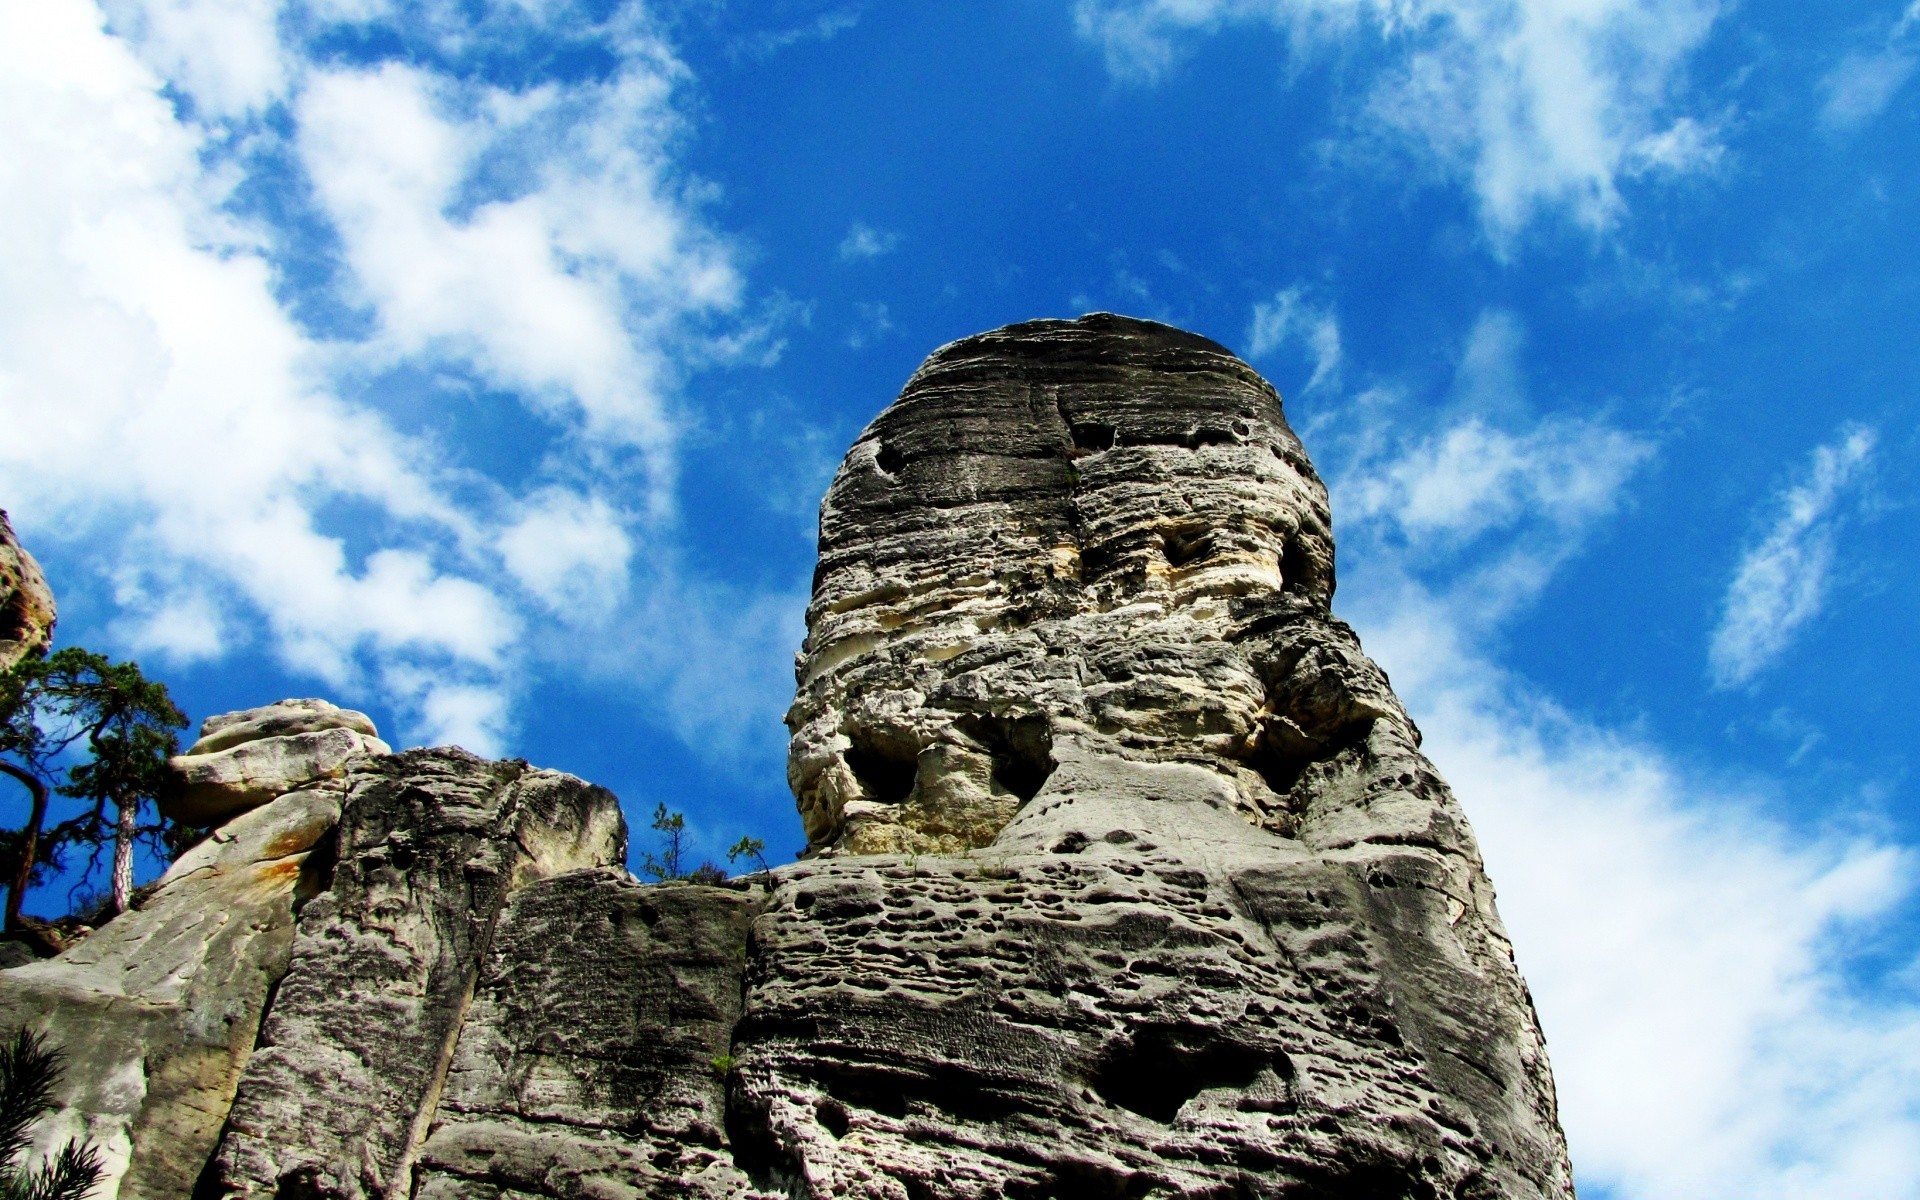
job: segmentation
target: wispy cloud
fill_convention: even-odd
[[[0,265],[0,464],[12,505],[42,546],[85,545],[87,559],[111,563],[112,628],[137,652],[204,660],[250,648],[342,695],[392,700],[410,726],[397,734],[497,751],[510,731],[516,684],[546,627],[614,622],[637,605],[630,566],[638,533],[670,534],[679,434],[674,398],[689,362],[754,352],[741,328],[742,278],[673,159],[684,70],[631,6],[602,21],[563,2],[474,15],[459,5],[310,4],[294,22],[258,0],[116,2],[112,29],[86,0],[0,7]],[[483,388],[520,415],[522,463],[489,473],[457,443],[412,434],[376,398],[390,375],[452,381],[417,401],[457,410]],[[600,75],[493,86],[433,61],[508,36],[593,41],[611,67]],[[279,256],[299,232],[240,202],[242,185],[282,186],[297,166],[316,207],[294,218],[324,228],[335,257],[322,277]],[[350,68],[311,54],[303,37],[331,21],[390,22],[386,42],[433,49]],[[354,315],[321,335],[299,315],[315,307]]]
[[[1920,64],[1920,0],[1915,0],[1896,21],[1878,47],[1847,54],[1822,81],[1825,100],[1821,114],[1824,125],[1835,130],[1849,130],[1865,124],[1883,112]]]
[[[1077,0],[1078,30],[1104,48],[1111,71],[1124,78],[1152,82],[1176,68],[1187,40],[1239,23],[1259,22],[1287,31],[1296,55],[1310,55],[1367,32],[1385,37],[1391,57],[1373,79],[1354,116],[1368,127],[1403,137],[1473,188],[1489,235],[1503,245],[1537,213],[1555,209],[1593,231],[1611,228],[1626,211],[1619,184],[1628,175],[1703,170],[1719,156],[1710,122],[1676,109],[1686,61],[1705,39],[1721,8],[1719,0],[1595,0],[1574,5],[1555,0]]]
[[[1783,491],[1773,502],[1778,514],[1766,536],[1744,554],[1723,601],[1721,618],[1711,637],[1708,659],[1714,685],[1725,688],[1744,684],[1776,660],[1823,605],[1845,499],[1862,478],[1875,448],[1876,432],[1862,426],[1847,426],[1835,441],[1815,449],[1806,480]]]
[[[1920,1007],[1909,994],[1858,988],[1851,951],[1911,915],[1917,856],[1910,847],[1823,829],[1818,817],[1793,830],[1769,815],[1764,783],[1746,793],[1681,764],[1647,729],[1613,729],[1571,713],[1498,661],[1503,635],[1590,531],[1623,506],[1651,444],[1594,416],[1533,416],[1521,393],[1518,330],[1483,318],[1464,345],[1450,403],[1428,408],[1381,390],[1351,398],[1307,435],[1330,478],[1343,564],[1339,602],[1422,726],[1425,745],[1470,815],[1552,1051],[1560,1105],[1582,1191],[1638,1200],[1800,1200],[1805,1197],[1890,1198],[1920,1196]],[[1851,454],[1849,437],[1827,450],[1829,478]],[[1844,827],[1847,797],[1834,796],[1831,826]]]
[[[1263,360],[1287,347],[1298,346],[1311,361],[1311,373],[1302,390],[1311,391],[1323,387],[1338,387],[1342,353],[1339,322],[1330,306],[1314,304],[1300,285],[1278,291],[1272,299],[1255,303],[1247,338],[1249,359]]]
[[[902,237],[896,232],[879,230],[862,222],[855,221],[838,247],[837,254],[842,262],[869,260],[887,255],[898,247]]]

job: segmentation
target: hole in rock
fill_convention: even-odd
[[[1224,1087],[1245,1088],[1268,1066],[1280,1070],[1277,1056],[1261,1050],[1220,1040],[1218,1030],[1182,1025],[1151,1025],[1136,1029],[1130,1042],[1121,1043],[1106,1054],[1092,1082],[1093,1089],[1110,1103],[1161,1123],[1171,1123],[1181,1106],[1204,1090]]]
[[[1083,833],[1074,830],[1062,838],[1052,847],[1052,852],[1058,854],[1078,854],[1090,843],[1090,839]]]
[[[896,804],[903,803],[912,792],[916,776],[917,750],[876,740],[856,737],[843,757],[868,798],[881,803]]]
[[[905,463],[904,457],[896,447],[883,442],[877,452],[875,458],[876,465],[880,471],[890,476],[897,475]]]
[[[1052,753],[1051,731],[1046,718],[1036,715],[1013,718],[967,715],[954,722],[960,731],[987,751],[992,763],[992,779],[1024,802],[1034,797],[1055,769]]]
[[[844,1138],[849,1130],[850,1124],[848,1111],[844,1106],[834,1100],[822,1100],[815,1107],[816,1116],[822,1125],[837,1139]]]
[[[304,1167],[279,1177],[275,1191],[275,1200],[339,1200],[340,1193],[320,1183],[317,1168]]]
[[[1307,554],[1302,540],[1297,537],[1288,537],[1284,542],[1281,557],[1280,568],[1283,593],[1297,595],[1309,595],[1318,591],[1320,582],[1315,571],[1311,557]]]
[[[1170,566],[1179,567],[1201,560],[1208,556],[1210,549],[1209,531],[1204,527],[1196,526],[1166,530],[1162,534],[1162,544],[1165,557]]]
[[[1016,1098],[980,1084],[983,1074],[978,1063],[930,1064],[921,1069],[906,1070],[852,1062],[817,1064],[813,1072],[818,1085],[837,1103],[849,1109],[862,1109],[896,1119],[906,1118],[912,1107],[930,1107],[956,1119],[989,1124],[1003,1120],[1022,1108]]]
[[[1076,449],[1091,452],[1107,451],[1115,445],[1116,431],[1112,425],[1096,422],[1076,422],[1070,426],[1071,438]]]

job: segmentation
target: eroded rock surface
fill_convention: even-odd
[[[188,1195],[214,1147],[274,985],[286,970],[294,936],[295,903],[325,886],[343,787],[335,783],[284,796],[233,821],[179,859],[140,909],[124,914],[58,957],[0,973],[0,1030],[29,1024],[44,1030],[69,1056],[57,1113],[42,1129],[41,1144],[54,1146],[83,1133],[104,1151],[107,1192],[129,1200],[175,1200]]]
[[[625,828],[615,796],[572,777],[445,748],[357,758],[348,777],[332,887],[303,909],[291,960],[244,1073],[202,1195],[257,1198],[407,1196],[417,1155],[434,1119],[455,1046],[502,912],[515,892],[550,876],[624,861]]]
[[[0,672],[24,658],[45,652],[51,643],[56,617],[54,597],[37,562],[17,540],[5,512],[0,509]]]
[[[61,1120],[87,1120],[112,1151],[118,1195],[271,1200],[498,1200],[701,1197],[711,1200],[1572,1200],[1545,1051],[1467,824],[1384,676],[1330,609],[1335,574],[1327,497],[1268,384],[1217,344],[1156,324],[1098,315],[1013,326],[938,350],[849,452],[822,508],[821,555],[798,673],[789,772],[811,842],[806,861],[724,886],[638,883],[623,870],[625,829],[614,797],[575,778],[446,749],[387,755],[363,715],[299,700],[210,720],[181,767],[223,829],[174,868],[155,900],[54,962],[0,974],[0,1015],[47,1025],[61,1045],[101,1048],[72,1078]]]
[[[216,825],[289,792],[344,775],[354,755],[392,753],[365,714],[316,699],[293,699],[262,707],[208,717],[202,725],[199,739],[185,752],[168,761],[175,785],[161,800],[162,811],[172,819],[199,826]]]
[[[1569,1197],[1572,1188],[1543,1045],[1467,825],[1382,674],[1331,612],[1333,557],[1327,496],[1266,382],[1218,345],[1164,326],[1102,315],[1013,326],[942,348],[858,440],[828,492],[788,768],[817,858],[783,873],[756,928],[756,960],[736,1044],[742,1078],[735,1105],[762,1130],[755,1169],[813,1195],[842,1197],[1243,1196]]]

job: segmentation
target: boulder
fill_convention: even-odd
[[[284,794],[345,774],[350,760],[361,754],[391,754],[389,746],[378,738],[371,721],[362,713],[341,709],[321,700],[291,700],[268,706],[210,718],[203,723],[201,737],[187,752],[168,761],[172,784],[160,800],[160,811],[170,819],[197,826],[217,825]]]
[[[261,739],[333,729],[353,730],[369,738],[378,738],[378,733],[371,719],[364,713],[339,707],[323,699],[308,698],[284,700],[268,706],[212,716],[203,721],[198,740],[184,752],[188,755],[209,754]]]

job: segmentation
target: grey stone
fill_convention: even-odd
[[[211,716],[203,721],[199,739],[184,752],[189,755],[208,754],[260,739],[332,729],[350,729],[372,739],[378,739],[378,732],[371,719],[362,712],[341,708],[322,698],[285,699],[272,705]]]
[[[503,914],[442,1095],[437,1124],[420,1152],[418,1196],[519,1194],[558,1197],[589,1195],[744,1196],[759,1194],[734,1162],[725,1121],[730,1038],[740,1010],[749,926],[762,904],[759,889],[684,884],[642,885],[617,868],[569,873],[530,886],[516,894]]]
[[[272,989],[289,964],[296,902],[324,887],[340,800],[337,786],[292,793],[234,821],[179,858],[141,908],[122,915],[56,958],[0,972],[0,1029],[36,1026],[68,1054],[56,1111],[40,1133],[44,1144],[83,1134],[103,1149],[106,1194],[126,1200],[177,1200],[189,1193],[216,1141]]]
[[[730,886],[637,883],[622,870],[625,831],[613,796],[570,777],[448,750],[369,755],[356,715],[297,701],[210,721],[184,772],[247,804],[300,778],[324,781],[239,819],[176,867],[154,905],[83,942],[104,955],[170,904],[174,922],[113,958],[0,973],[0,1005],[102,1055],[75,1076],[62,1119],[84,1112],[113,1144],[121,1193],[279,1200],[721,1197],[737,1200],[986,1200],[1004,1197],[1572,1200],[1571,1177],[1542,1039],[1467,823],[1383,674],[1332,610],[1334,563],[1327,496],[1268,383],[1217,344],[1164,326],[1100,314],[1010,327],[941,348],[852,447],[821,508],[821,549],[790,723],[789,774],[810,840],[806,860]],[[241,833],[302,797],[341,797],[337,866],[290,931],[295,865],[256,901],[238,896]],[[223,944],[225,914],[266,914],[249,939]]]
[[[1543,1045],[1467,825],[1382,674],[1329,609],[1335,577],[1327,495],[1266,382],[1218,345],[1162,325],[1101,315],[1013,326],[938,350],[854,445],[822,504],[820,558],[798,677],[789,768],[814,860],[782,872],[759,924],[737,1054],[736,1139],[756,1176],[832,1197],[1123,1195],[1571,1197],[1571,1179]]]
[[[501,914],[514,890],[567,871],[620,863],[625,855],[625,828],[615,796],[569,776],[445,748],[354,759],[339,831],[339,857],[331,889],[303,909],[291,961],[242,1078],[204,1194],[249,1197],[329,1196],[347,1199],[408,1195],[418,1152],[430,1128],[461,1027]]]
[[[36,560],[17,540],[4,510],[0,510],[0,671],[6,670],[24,658],[44,653],[50,647],[56,618],[55,599]]]
[[[242,741],[222,750],[177,755],[168,761],[173,784],[160,800],[160,811],[169,818],[196,826],[216,825],[280,796],[325,780],[343,777],[354,756],[391,754],[388,744],[355,728],[337,726],[311,731]]]

